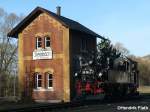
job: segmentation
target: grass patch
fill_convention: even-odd
[[[140,86],[138,89],[139,93],[150,93],[150,86]]]

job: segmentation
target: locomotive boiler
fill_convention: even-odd
[[[105,64],[106,65],[104,69],[101,64],[99,64],[92,59],[90,58],[86,58],[83,56],[79,56],[75,58],[76,65],[74,74],[75,78],[75,82],[76,98],[81,99],[81,98],[86,99],[97,99],[112,98],[116,97],[133,96],[138,94],[137,90],[138,84],[138,77],[137,62],[129,58],[124,56],[125,57],[122,56],[114,60],[113,63],[112,62],[110,66],[109,57],[107,60]]]

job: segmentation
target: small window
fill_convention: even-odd
[[[81,50],[87,50],[87,41],[85,39],[81,39]]]
[[[36,44],[36,48],[39,49],[37,48],[42,48],[42,38],[41,37],[37,37]]]
[[[42,88],[42,75],[38,74],[36,74],[35,77],[35,88],[39,89]]]
[[[45,48],[49,48],[50,46],[50,37],[45,37]]]
[[[53,78],[52,74],[47,74],[47,80],[48,78],[47,82],[48,82],[47,86],[48,88],[52,88],[53,86]]]

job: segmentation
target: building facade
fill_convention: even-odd
[[[57,8],[57,12],[56,14],[40,7],[37,7],[23,20],[13,29],[8,33],[9,38],[10,37],[18,38],[18,45],[19,71],[18,75],[19,79],[19,87],[21,96],[25,97],[29,97],[36,101],[41,101],[58,102],[63,101],[68,102],[72,100],[74,96],[74,71],[73,67],[74,67],[73,63],[74,57],[80,54],[89,50],[96,50],[96,37],[103,38],[102,37],[74,20],[69,19],[60,15],[60,7]]]

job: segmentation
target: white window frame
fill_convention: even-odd
[[[42,89],[42,75],[38,73],[36,75],[36,81],[35,79],[36,83],[36,89]],[[39,80],[41,80],[41,86],[39,88],[38,82],[39,84]],[[39,79],[39,76],[41,76],[41,79]]]
[[[51,46],[51,40],[49,36],[45,36],[45,48],[50,48]],[[50,46],[47,46],[46,44],[48,40],[46,39],[49,38]]]
[[[42,47],[42,38],[41,37],[37,37],[36,40],[36,49],[41,49]],[[38,47],[39,41],[38,39],[41,38],[41,47]]]
[[[47,88],[53,90],[53,74],[48,73],[47,76]],[[49,83],[49,82],[51,79],[52,83],[52,86],[50,88]],[[49,78],[50,74],[52,77],[50,80]]]

